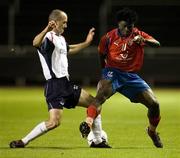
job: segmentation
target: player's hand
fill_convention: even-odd
[[[91,42],[93,39],[95,32],[95,28],[91,28],[89,31],[88,35],[87,36],[86,41],[87,43],[91,43]]]
[[[50,31],[54,28],[56,27],[56,22],[53,20],[52,20],[48,22],[48,26],[46,27],[48,27],[48,31]]]
[[[144,42],[146,40],[140,35],[138,35],[134,37],[133,42],[134,42],[138,44],[140,44]]]

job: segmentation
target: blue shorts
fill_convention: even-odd
[[[65,77],[57,79],[51,79],[47,81],[45,88],[45,93],[46,101],[48,105],[48,110],[53,109],[63,109],[63,107],[70,109],[71,108],[76,108],[74,107],[78,104],[81,92],[81,88],[79,86],[75,85],[71,82]]]
[[[112,82],[112,88],[114,93],[117,92],[121,93],[122,94],[131,100],[131,102],[136,102],[136,100],[135,100],[138,93],[142,92],[148,89],[150,89],[149,85],[141,78],[135,73],[125,72],[118,70],[120,69],[112,68],[104,68],[102,71],[102,78],[104,79],[111,80]]]

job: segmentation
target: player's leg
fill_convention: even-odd
[[[114,94],[113,91],[112,86],[112,82],[109,80],[108,80],[103,79],[99,81],[97,87],[97,93],[95,99],[89,106],[87,110],[87,116],[86,121],[89,125],[90,127],[92,124],[94,119],[97,117],[98,113],[100,113],[101,105],[110,97]]]
[[[81,93],[79,99],[78,105],[76,106],[80,106],[83,107],[88,108],[89,104],[93,102],[94,101],[94,97],[87,92],[83,89],[81,89]],[[81,134],[83,138],[87,138],[87,137],[91,130],[89,126],[84,122],[82,122],[79,128],[80,128]],[[82,132],[83,131],[85,132]]]
[[[160,109],[159,104],[156,98],[151,89],[149,89],[139,94],[137,98],[139,100],[137,101],[145,105],[148,109],[149,127],[150,129],[154,131],[156,130],[158,123],[159,125],[160,117]]]
[[[95,118],[93,122],[92,127],[91,129],[90,128],[89,126],[85,126],[86,129],[84,130],[89,131],[86,133],[90,133],[90,130],[91,130],[92,130],[93,133],[95,138],[93,144],[94,142],[94,147],[109,148],[110,146],[106,143],[108,142],[103,142],[101,135],[102,131],[102,124],[100,110],[101,112],[101,108],[100,106],[98,110],[99,112],[99,113],[96,118]],[[80,99],[79,97],[79,102],[78,106],[86,107],[87,108],[89,104],[91,104],[94,100],[95,98],[87,92],[86,91],[82,89],[81,92]],[[82,137],[86,138],[88,134],[86,135],[82,135]],[[82,130],[81,128],[80,131]]]
[[[46,132],[59,126],[60,124],[61,119],[63,111],[62,109],[50,109],[49,112],[49,117],[48,121],[44,121],[35,126],[25,137],[20,140],[18,140],[10,142],[10,147],[13,148],[22,148],[26,146],[29,142],[46,133]]]
[[[156,133],[156,129],[158,125],[161,118],[160,115],[160,107],[156,97],[155,96],[151,89],[148,89],[139,94],[138,95],[136,99],[137,99],[137,101],[145,105],[148,109],[148,113],[149,125],[147,130],[148,134],[151,138],[152,139],[155,146],[158,147],[162,148],[163,146],[163,145],[157,132]]]
[[[107,99],[113,95],[119,87],[120,86],[116,84],[117,78],[117,70],[112,68],[105,68],[103,69],[102,70],[102,77],[100,81],[98,83],[97,88],[97,92],[94,103],[93,101],[88,107],[87,111],[87,115],[86,122],[87,122],[89,126],[91,126],[94,119],[98,114],[98,107],[100,107],[106,100]]]
[[[112,88],[111,81],[107,80],[103,80],[99,81],[97,89],[97,94],[94,101],[89,104],[87,111],[87,116],[86,121],[81,123],[80,126],[80,130],[83,136],[87,137],[88,133],[89,135],[90,129],[92,127],[94,119],[95,119],[100,112],[101,106],[101,104],[105,102],[106,99],[110,97],[113,93],[112,92]]]

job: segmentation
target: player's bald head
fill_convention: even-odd
[[[49,16],[48,20],[51,21],[52,20],[56,21],[57,20],[61,20],[65,15],[67,18],[67,14],[63,11],[59,9],[56,9],[52,10]]]

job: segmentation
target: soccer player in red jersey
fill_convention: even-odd
[[[163,145],[158,134],[156,130],[160,120],[160,109],[159,104],[152,90],[149,86],[137,73],[141,68],[143,64],[144,52],[144,46],[159,47],[160,43],[156,39],[144,32],[135,27],[135,24],[137,20],[137,16],[136,12],[128,8],[125,8],[117,12],[117,19],[118,27],[114,29],[103,35],[100,41],[98,48],[102,69],[102,79],[98,82],[96,99],[89,107],[87,111],[87,116],[86,121],[81,123],[80,128],[81,133],[85,133],[88,134],[92,125],[94,119],[100,111],[99,109],[104,102],[114,94],[118,92],[127,97],[132,102],[137,103],[141,103],[146,106],[148,110],[148,114],[149,124],[147,128],[147,132],[156,147],[161,148],[163,147]]]

